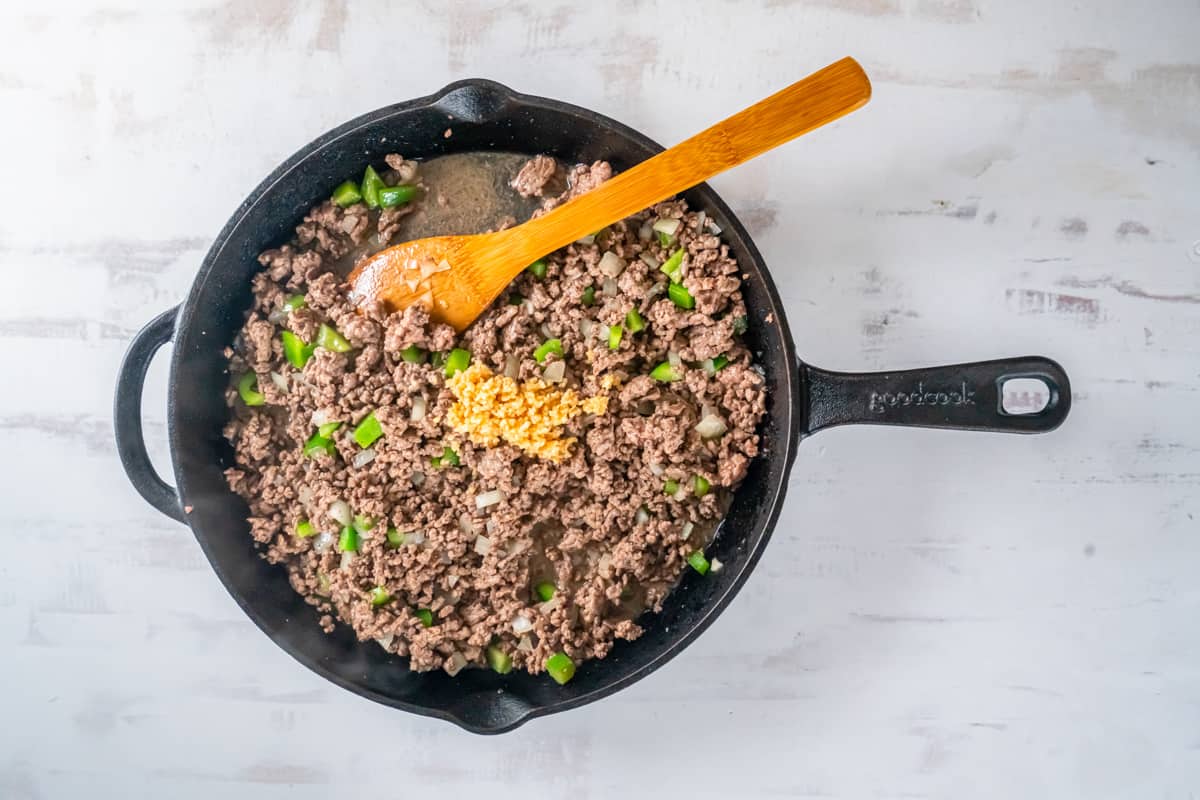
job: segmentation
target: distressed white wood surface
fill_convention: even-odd
[[[0,10],[0,107],[5,188],[0,195],[0,354],[9,383],[0,400],[6,447],[0,592],[0,797],[465,797],[474,792],[563,797],[1191,798],[1200,794],[1200,423],[1200,6],[1195,2],[1045,2],[1041,0],[846,0],[664,3],[230,2],[6,4]],[[1060,433],[1030,438],[879,429],[838,429],[804,443],[777,533],[748,587],[711,630],[664,670],[606,701],[490,739],[377,706],[323,683],[270,644],[224,593],[187,530],[153,513],[129,488],[114,457],[109,408],[115,369],[132,332],[183,295],[208,244],[240,200],[275,164],[321,132],[354,115],[474,75],[596,108],[670,143],[844,54],[855,54],[873,75],[877,94],[866,110],[714,181],[754,233],[779,282],[802,355],[821,366],[860,370],[1040,353],[1060,359],[1075,380],[1075,410]],[[148,383],[147,429],[163,465],[164,377],[161,357]]]

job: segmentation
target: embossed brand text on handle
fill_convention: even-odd
[[[975,392],[964,379],[956,390],[926,390],[922,382],[918,382],[913,391],[903,392],[871,392],[867,409],[877,414],[884,414],[890,409],[901,407],[922,406],[970,406],[975,404]]]

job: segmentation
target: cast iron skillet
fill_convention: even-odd
[[[222,351],[242,325],[258,252],[288,240],[307,209],[327,197],[332,187],[392,151],[423,159],[455,152],[494,150],[551,154],[568,163],[605,159],[624,170],[662,149],[638,132],[594,112],[552,100],[517,94],[493,81],[469,80],[452,84],[434,95],[384,108],[347,123],[309,144],[276,169],[240,206],[214,241],[183,304],[159,315],[135,336],[121,367],[115,398],[115,429],[119,455],[133,486],[155,509],[189,525],[221,581],[250,618],[290,655],[331,682],[372,700],[404,710],[445,719],[477,733],[507,732],[531,718],[587,704],[633,683],[669,660],[699,635],[730,602],[759,559],[779,515],[798,440],[821,429],[850,422],[1030,433],[1053,430],[1065,419],[1071,400],[1067,376],[1053,360],[1034,357],[880,374],[834,374],[798,361],[784,311],[763,259],[729,207],[705,184],[685,193],[690,204],[716,220],[748,278],[743,289],[750,317],[747,341],[767,373],[767,415],[761,431],[765,454],[754,462],[710,550],[727,568],[704,578],[689,571],[660,614],[646,617],[646,633],[635,642],[619,642],[606,659],[582,664],[573,682],[561,687],[546,678],[468,669],[452,679],[442,672],[412,673],[403,659],[357,639],[341,624],[331,636],[319,631],[316,612],[291,589],[284,570],[260,559],[248,533],[246,504],[227,488],[222,472],[232,453],[221,433],[228,414],[222,399],[227,379]],[[166,342],[173,341],[168,400],[168,436],[174,467],[175,489],[156,474],[145,450],[140,414],[144,377],[152,356]],[[1017,376],[1041,379],[1051,391],[1048,407],[1033,415],[1012,416],[1000,407],[1000,386]]]

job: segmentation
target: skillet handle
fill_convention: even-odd
[[[154,354],[172,338],[178,310],[178,305],[158,315],[135,335],[120,367],[114,403],[114,427],[118,453],[129,480],[141,496],[158,511],[180,522],[186,522],[176,489],[165,482],[154,469],[146,450],[142,428],[141,407],[145,376]]]
[[[1033,356],[893,372],[863,373],[840,373],[802,364],[805,404],[803,433],[809,434],[831,427],[847,424],[875,424],[1017,433],[1042,433],[1056,429],[1066,418],[1072,401],[1069,380],[1061,366],[1051,359]],[[1034,413],[1007,412],[1003,406],[1003,385],[1014,379],[1031,379],[1041,383],[1049,395],[1045,406]]]

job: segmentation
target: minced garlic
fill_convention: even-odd
[[[602,388],[609,390],[620,387],[622,383],[620,376],[612,373],[605,373],[600,379],[600,384]]]
[[[455,430],[468,436],[475,443],[491,447],[503,440],[536,457],[558,462],[566,458],[575,439],[561,436],[561,428],[572,418],[582,413],[601,414],[607,410],[608,397],[598,396],[583,399],[572,389],[561,389],[540,379],[535,379],[522,383],[514,379],[494,374],[485,365],[475,364],[447,379],[447,385],[456,397],[456,403],[448,410],[447,421]]]

